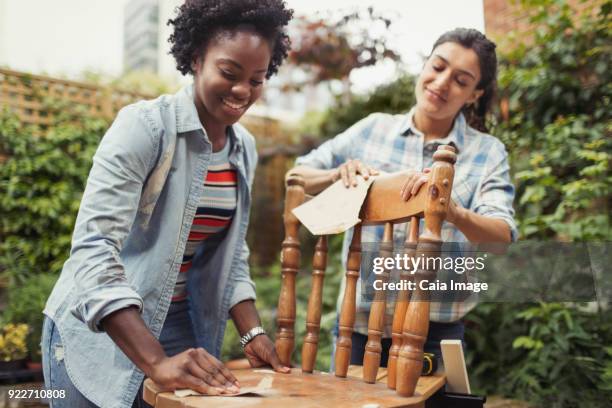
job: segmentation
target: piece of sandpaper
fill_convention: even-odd
[[[248,387],[241,387],[240,392],[232,394],[217,394],[213,396],[229,397],[242,396],[249,394],[250,395],[263,395],[264,392],[269,390],[272,388],[273,378],[272,376],[265,376],[256,386]],[[197,396],[210,396],[210,394],[202,394],[196,391],[189,389],[183,389],[179,390],[175,390],[174,395],[178,397]]]
[[[357,186],[345,187],[343,180],[338,180],[319,194],[307,202],[293,209],[293,213],[308,230],[314,235],[322,235],[335,234],[343,232],[354,226],[361,221],[359,217],[360,210],[369,188],[375,178],[371,176],[366,181],[359,174],[357,177]]]

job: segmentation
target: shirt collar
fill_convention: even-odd
[[[194,88],[195,84],[189,84],[180,89],[176,95],[177,99],[176,126],[179,133],[188,132],[198,130],[202,130],[205,140],[209,141],[206,132],[200,121],[194,101]],[[242,145],[241,140],[238,136],[235,126],[230,126],[227,133],[232,143],[237,149],[241,149]]]
[[[193,97],[193,84],[182,87],[176,95],[177,101],[176,123],[178,132],[188,132],[200,129],[204,130],[202,125],[200,122],[194,102]]]
[[[459,113],[455,119],[453,126],[448,135],[444,138],[432,140],[426,143],[425,145],[433,144],[440,145],[453,145],[459,154],[463,146],[467,126],[465,118],[463,114]],[[403,136],[415,136],[413,135],[423,136],[422,132],[415,127],[413,119],[415,108],[414,106],[405,116],[404,122],[400,128],[400,134]]]

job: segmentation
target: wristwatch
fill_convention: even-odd
[[[251,329],[245,334],[241,337],[240,342],[240,343],[243,349],[253,338],[254,338],[259,335],[265,334],[265,333],[264,329],[260,326],[258,326]]]

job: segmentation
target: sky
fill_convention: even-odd
[[[35,73],[43,73],[71,78],[87,69],[117,76],[122,70],[122,59],[123,10],[127,0],[0,0],[0,66]],[[411,72],[418,72],[422,62],[421,57],[429,52],[431,46],[438,36],[445,31],[460,26],[484,30],[484,19],[481,0],[430,0],[426,2],[413,0],[353,0],[288,0],[286,4],[295,9],[296,14],[310,14],[328,9],[332,3],[334,9],[346,9],[356,5],[366,7],[375,2],[375,10],[390,11],[397,17],[396,23],[392,28],[392,41],[388,44],[398,51]],[[394,66],[389,64],[375,68],[364,68],[350,77],[359,92],[380,84],[393,74]]]

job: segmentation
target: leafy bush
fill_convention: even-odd
[[[26,323],[31,327],[26,339],[31,359],[37,362],[40,358],[39,347],[43,316],[42,311],[64,262],[68,258],[73,228],[80,201],[96,147],[108,124],[103,120],[91,118],[80,108],[40,96],[40,100],[55,114],[56,122],[49,127],[23,126],[15,116],[6,110],[0,113],[0,155],[6,158],[0,167],[0,211],[3,215],[0,221],[0,272],[8,281],[8,304],[0,319],[5,322]]]
[[[564,240],[609,240],[612,236],[609,217],[612,177],[609,168],[612,150],[610,101],[612,96],[612,57],[609,46],[612,32],[609,26],[609,16],[612,4],[609,0],[601,2],[599,12],[585,10],[578,22],[566,1],[529,1],[524,10],[531,15],[529,22],[536,27],[532,41],[514,38],[514,44],[520,44],[503,57],[499,81],[502,96],[507,99],[509,107],[509,120],[500,120],[492,133],[504,141],[509,151],[517,188],[516,210],[522,238],[560,238]]]
[[[4,215],[0,221],[0,272],[8,276],[11,287],[15,287],[32,276],[42,273],[58,274],[69,253],[72,232],[80,201],[95,150],[108,124],[104,120],[90,118],[78,111],[66,110],[63,115],[58,116],[57,123],[44,129],[32,126],[23,126],[16,117],[5,111],[0,116],[0,154],[8,158],[0,167],[0,212]]]
[[[380,86],[369,95],[355,97],[347,104],[343,104],[340,96],[336,101],[336,105],[330,109],[321,117],[315,118],[320,122],[316,135],[327,138],[335,136],[365,117],[370,113],[376,112],[397,113],[408,112],[415,103],[414,91],[415,85],[415,78],[409,74],[405,74],[391,83]]]
[[[612,311],[587,311],[584,307],[555,303],[547,303],[529,305],[513,304],[480,304],[476,312],[467,316],[468,363],[471,378],[479,392],[502,394],[518,397],[545,407],[603,406],[612,398],[610,383],[609,343],[612,338]]]
[[[41,273],[28,278],[24,283],[11,289],[9,293],[9,301],[3,317],[4,320],[15,323],[25,323],[29,326],[30,330],[27,337],[28,350],[30,351],[30,358],[34,361],[40,361],[41,357],[39,347],[41,337],[43,318],[43,310],[47,299],[57,279],[56,274],[49,274]]]
[[[492,132],[504,141],[509,151],[517,194],[515,205],[521,237],[531,239],[610,240],[609,209],[612,180],[609,169],[611,147],[610,134],[610,106],[611,91],[609,15],[612,3],[604,0],[598,13],[586,11],[577,25],[568,4],[558,1],[532,1],[524,6],[532,24],[538,27],[531,42],[519,46],[503,57],[499,81],[502,96],[509,101],[509,120],[499,119]],[[484,391],[516,396],[546,407],[605,406],[612,400],[610,350],[605,347],[612,343],[611,310],[598,308],[590,311],[576,305],[560,304],[523,305],[519,304],[482,304],[467,316],[468,359],[477,387]]]

